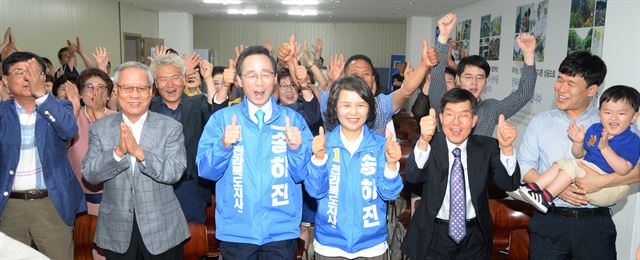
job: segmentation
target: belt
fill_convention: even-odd
[[[85,198],[87,201],[88,202],[96,204],[99,204],[101,202],[102,194],[102,193],[89,194],[85,193]]]
[[[472,226],[477,224],[478,223],[477,218],[472,218],[474,219],[467,219],[466,222],[466,226]],[[447,225],[448,227],[449,223],[449,220],[442,219],[438,218],[436,218],[435,221],[436,224]]]
[[[605,207],[593,208],[577,208],[555,207],[551,207],[549,210],[550,213],[566,218],[574,218],[572,219],[600,216],[611,216],[610,209]]]
[[[13,191],[11,192],[9,197],[15,199],[31,200],[40,199],[48,197],[48,190],[44,189],[40,190],[34,190],[36,189],[32,190],[18,191]]]

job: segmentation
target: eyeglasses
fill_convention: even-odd
[[[99,90],[106,90],[107,88],[107,86],[102,84],[95,85],[95,86],[92,84],[85,84],[83,87],[83,91],[85,91],[89,93],[93,93],[96,89]]]
[[[482,75],[472,75],[466,74],[461,76],[462,79],[467,82],[471,82],[482,81],[486,79],[486,76]]]
[[[269,78],[274,77],[275,73],[273,72],[268,71],[264,71],[259,73],[255,72],[250,72],[242,75],[243,78],[244,76],[247,80],[251,81],[255,81],[259,79],[264,80]]]
[[[291,84],[281,84],[277,85],[280,86],[278,87],[284,90],[288,89],[293,90],[295,90],[295,86]]]
[[[134,93],[134,91],[138,93],[139,94],[149,94],[149,92],[150,86],[119,86],[120,90],[126,95],[130,95]]]

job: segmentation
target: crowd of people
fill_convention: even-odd
[[[640,138],[633,125],[639,115],[640,95],[633,87],[619,85],[607,88],[596,105],[592,103],[608,71],[603,59],[586,52],[574,52],[563,58],[554,88],[556,108],[536,114],[529,123],[519,148],[514,143],[519,133],[507,120],[529,103],[536,87],[535,36],[521,32],[516,41],[524,60],[518,88],[501,100],[481,97],[491,69],[484,57],[468,54],[456,64],[451,57],[451,34],[458,18],[452,12],[438,20],[439,35],[433,48],[424,40],[417,67],[403,62],[389,94],[381,93],[380,77],[370,58],[363,54],[331,56],[325,69],[320,38],[312,46],[296,42],[295,36],[275,48],[269,40],[262,46],[239,46],[226,67],[216,66],[194,54],[179,54],[174,50],[157,45],[148,65],[130,60],[111,69],[109,50],[98,46],[89,56],[79,38],[57,51],[60,67],[56,70],[49,59],[19,48],[9,27],[0,50],[2,73],[0,92],[0,241],[36,247],[38,251],[7,250],[11,257],[73,259],[73,226],[76,215],[84,212],[97,216],[94,259],[182,259],[184,241],[190,237],[188,222],[205,224],[206,210],[215,194],[216,233],[223,259],[295,259],[299,237],[309,246],[313,230],[314,259],[388,259],[387,207],[409,183],[421,186],[421,199],[400,249],[411,259],[489,259],[492,254],[492,229],[487,190],[490,182],[538,209],[529,224],[531,259],[616,259],[616,231],[609,208],[626,195],[629,184],[640,181]],[[402,148],[396,140],[392,116],[400,111],[415,92],[418,96],[411,109],[419,127],[403,172],[399,171]],[[86,69],[79,71],[77,57],[81,57]]]

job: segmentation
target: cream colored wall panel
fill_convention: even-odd
[[[127,33],[142,34],[143,37],[148,37],[159,38],[158,13],[159,12],[139,8],[135,6],[125,3],[121,3],[122,32]]]
[[[58,49],[66,45],[66,40],[75,41],[76,35],[81,38],[81,46],[89,55],[96,46],[106,46],[115,57],[119,57],[118,14],[117,2],[102,0],[83,1],[77,0],[20,0],[2,0],[0,4],[0,28],[4,31],[10,25],[19,47],[27,51],[31,51],[51,59],[55,66],[59,66],[56,54]],[[79,60],[79,66],[84,69],[84,64]]]
[[[217,62],[227,64],[226,59],[235,58],[234,47],[242,43],[247,45],[262,44],[265,39],[271,39],[275,46],[288,41],[289,36],[295,32],[297,42],[303,43],[307,41],[312,45],[319,36],[324,42],[323,56],[327,62],[330,55],[340,52],[349,55],[360,53],[366,54],[371,57],[376,67],[388,67],[391,54],[404,54],[406,25],[402,23],[311,23],[289,22],[257,21],[220,20],[202,18],[194,18],[194,48],[207,48],[214,49],[217,53],[216,58]],[[212,35],[212,31],[216,33],[219,28],[219,35]]]

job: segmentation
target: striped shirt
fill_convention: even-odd
[[[36,144],[36,137],[35,130],[37,114],[35,110],[30,114],[26,112],[24,108],[17,102],[15,102],[16,108],[20,123],[21,129],[21,138],[20,155],[12,190],[17,191],[36,189],[46,189],[46,186],[43,177],[42,167]],[[48,96],[46,95],[36,100],[36,104],[42,104]]]

